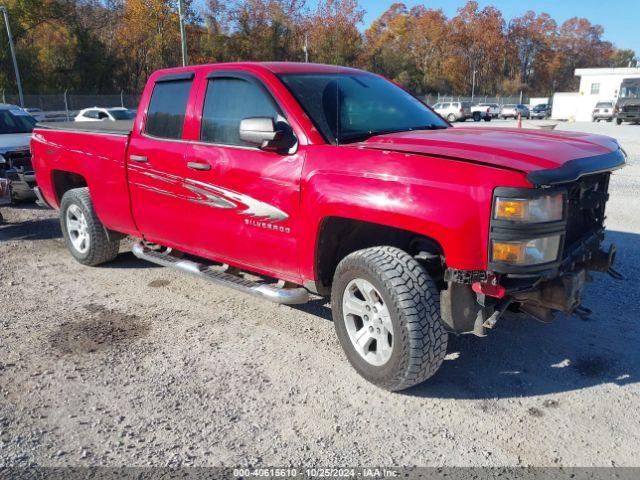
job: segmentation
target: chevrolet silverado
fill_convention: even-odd
[[[83,265],[97,265],[115,259],[124,236],[139,238],[132,250],[137,257],[282,304],[308,302],[310,293],[330,297],[336,333],[350,363],[367,380],[389,390],[402,390],[432,377],[444,360],[449,334],[471,333],[484,337],[507,309],[521,311],[545,323],[557,312],[587,314],[580,295],[591,270],[613,273],[614,248],[602,249],[610,172],[625,165],[625,154],[614,139],[592,134],[493,128],[454,128],[418,99],[384,77],[356,69],[323,65],[288,63],[232,63],[194,66],[158,71],[150,76],[134,121],[52,124],[35,128],[31,146],[40,199],[60,210],[61,227],[69,252]]]

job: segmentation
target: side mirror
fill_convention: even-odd
[[[274,122],[273,118],[269,117],[254,117],[241,120],[239,130],[239,134],[240,140],[257,146],[261,149],[267,151],[274,151],[278,152],[287,151],[294,147],[296,143],[295,137],[291,128],[286,122]]]

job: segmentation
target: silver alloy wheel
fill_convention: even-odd
[[[87,222],[84,214],[78,205],[73,204],[67,209],[66,216],[66,225],[69,238],[73,246],[78,252],[83,254],[87,252],[90,246],[90,240]]]
[[[355,349],[362,358],[370,364],[376,366],[382,366],[390,359],[393,349],[393,327],[389,311],[382,297],[375,287],[368,280],[357,278],[348,283],[344,291],[342,308],[344,321],[348,335]]]

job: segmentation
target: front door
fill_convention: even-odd
[[[278,121],[286,121],[280,108],[268,90],[258,79],[246,73],[221,72],[207,77],[204,95],[199,140],[191,145],[186,161],[190,170],[184,185],[200,197],[200,201],[193,204],[190,229],[198,232],[196,241],[200,249],[210,257],[220,259],[261,272],[293,280],[298,278],[297,246],[300,199],[300,183],[304,154],[300,149],[289,154],[263,151],[239,139],[239,128],[241,119],[256,117],[271,117]]]

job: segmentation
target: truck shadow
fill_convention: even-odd
[[[17,240],[48,240],[62,237],[58,218],[51,218],[49,219],[28,220],[17,223],[12,223],[0,222],[0,241]]]
[[[613,242],[619,248],[615,267],[624,275],[625,280],[617,281],[602,273],[593,274],[595,282],[588,284],[584,297],[586,306],[592,308],[594,314],[587,320],[557,314],[554,323],[545,325],[520,314],[507,314],[486,338],[470,336],[450,336],[448,354],[441,368],[434,377],[403,393],[413,396],[438,398],[487,399],[522,397],[557,393],[591,387],[602,384],[625,385],[638,382],[640,378],[640,350],[637,346],[640,340],[640,290],[638,286],[640,266],[640,235],[620,232],[608,232],[606,243]]]

